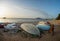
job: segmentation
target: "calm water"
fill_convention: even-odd
[[[0,23],[9,22],[35,22],[40,21],[42,20],[33,19],[21,18],[16,18],[14,19],[0,19]]]

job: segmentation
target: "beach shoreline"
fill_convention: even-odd
[[[55,33],[55,35],[53,37],[51,34],[47,33],[46,34],[41,37],[43,38],[34,38],[26,37],[28,38],[22,37],[20,32],[18,33],[13,34],[9,34],[9,32],[3,32],[2,28],[1,30],[0,28],[0,40],[3,41],[60,41],[59,37],[60,39],[60,20],[51,20],[53,21],[49,21],[51,22],[49,23],[56,24],[56,28],[54,29]],[[39,23],[37,22],[35,23],[34,21],[33,24],[35,24],[35,25]],[[20,25],[23,23],[16,23]],[[26,22],[22,22],[25,23],[26,23]],[[31,23],[33,22],[30,22]],[[7,24],[8,24],[8,23],[7,22]],[[58,25],[59,25],[59,26],[58,27]],[[27,22],[27,23],[28,23],[28,22]]]

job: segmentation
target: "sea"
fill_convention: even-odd
[[[17,23],[22,22],[34,22],[43,21],[45,20],[40,19],[28,18],[10,18],[6,19],[0,19],[0,23],[12,22],[19,22]]]

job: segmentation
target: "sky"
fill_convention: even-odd
[[[36,17],[45,18],[56,18],[60,12],[60,0],[0,0],[0,17],[4,17],[13,18],[38,18]]]

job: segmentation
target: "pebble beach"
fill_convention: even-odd
[[[43,34],[41,38],[37,37],[23,37],[21,33],[22,32],[15,33],[13,34],[8,32],[4,32],[3,29],[0,29],[0,41],[60,41],[60,20],[53,20],[49,22],[55,25],[54,34],[54,36],[51,35],[51,33],[45,32],[45,34]],[[38,22],[34,23],[36,22],[32,23],[36,25]],[[20,25],[22,23],[17,23]]]

